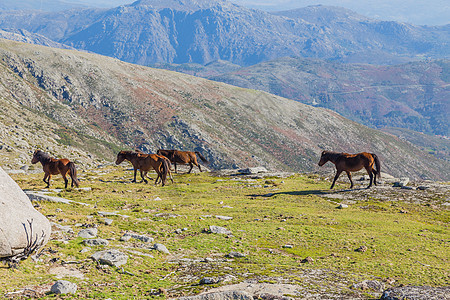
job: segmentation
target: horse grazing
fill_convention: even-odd
[[[160,156],[155,154],[145,154],[141,152],[125,151],[121,151],[117,154],[116,165],[118,165],[125,160],[127,160],[133,165],[134,171],[134,178],[132,182],[136,182],[136,176],[137,170],[140,170],[142,180],[146,183],[148,182],[145,178],[148,171],[153,168],[156,172],[158,176],[155,181],[156,185],[161,178],[162,186],[164,186],[166,182],[167,175],[170,171],[170,169],[166,158]]]
[[[33,155],[31,163],[35,165],[38,161],[42,164],[43,170],[45,174],[43,180],[47,184],[46,188],[50,188],[50,180],[52,175],[61,174],[64,180],[66,190],[68,183],[67,174],[69,174],[72,180],[71,187],[75,186],[79,188],[79,182],[77,178],[77,171],[74,163],[67,159],[61,159],[51,158],[49,154],[44,152],[40,150],[36,150]]]
[[[337,171],[330,189],[333,189],[336,181],[342,172],[345,171],[346,172],[351,184],[350,188],[353,188],[353,183],[350,171],[358,171],[365,168],[368,173],[370,178],[370,182],[368,188],[372,187],[372,182],[377,185],[376,179],[381,177],[381,164],[376,154],[364,152],[355,154],[341,153],[327,151],[323,151],[318,165],[323,166],[326,162],[331,161],[336,167]],[[373,167],[375,163],[376,171]]]
[[[175,172],[177,173],[177,163],[180,164],[189,164],[190,168],[188,172],[189,174],[192,170],[194,165],[195,165],[199,168],[200,172],[202,172],[201,167],[198,163],[197,160],[197,155],[203,162],[208,163],[207,159],[197,151],[194,152],[190,151],[168,150],[160,149],[157,152],[158,155],[162,155],[166,157],[173,163],[175,168]]]

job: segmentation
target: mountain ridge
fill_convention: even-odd
[[[220,59],[241,65],[249,65],[285,56],[298,56],[349,61],[390,64],[401,61],[418,59],[422,57],[442,58],[447,56],[450,26],[435,27],[419,26],[395,22],[378,21],[353,14],[349,17],[350,11],[326,7],[315,7],[316,22],[308,22],[306,16],[313,8],[306,8],[295,11],[295,15],[287,16],[250,9],[236,5],[228,1],[203,2],[187,1],[191,6],[180,8],[179,1],[173,1],[175,8],[161,2],[148,0],[107,10],[91,10],[67,11],[56,14],[48,13],[34,14],[4,12],[0,13],[0,27],[22,28],[76,48],[114,57],[129,62],[145,65],[157,63],[199,63],[203,64]],[[325,21],[319,17],[332,12],[341,17]],[[151,3],[157,6],[152,8]]]

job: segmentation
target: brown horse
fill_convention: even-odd
[[[79,182],[77,178],[77,171],[74,163],[67,159],[61,159],[51,158],[49,154],[44,152],[40,150],[36,150],[33,155],[31,163],[35,165],[38,161],[42,164],[43,170],[45,174],[43,180],[47,184],[46,188],[50,188],[50,180],[52,175],[61,174],[64,180],[66,190],[68,183],[67,174],[69,174],[72,179],[71,186],[72,188],[74,185],[79,188]]]
[[[381,164],[376,154],[364,152],[355,154],[339,153],[327,151],[323,151],[319,162],[319,166],[323,166],[326,162],[331,161],[336,167],[337,171],[330,189],[334,187],[336,181],[342,172],[345,171],[346,172],[351,184],[350,188],[353,188],[353,183],[350,171],[358,171],[365,168],[368,173],[370,178],[370,182],[368,188],[372,187],[372,182],[377,185],[376,179],[381,177]],[[375,165],[376,166],[376,170],[372,167]]]
[[[139,169],[143,181],[146,183],[148,182],[145,178],[147,172],[153,168],[156,172],[158,176],[155,181],[155,184],[157,184],[160,178],[162,182],[162,186],[164,186],[166,182],[167,175],[169,171],[169,166],[167,162],[167,159],[155,154],[144,154],[140,152],[126,151],[120,151],[117,155],[116,164],[118,165],[125,160],[127,160],[133,165],[134,171],[134,178],[132,182],[136,182],[136,174],[138,169]]]
[[[160,149],[157,152],[158,155],[162,155],[166,157],[173,163],[175,168],[175,172],[177,173],[177,163],[180,164],[189,164],[190,168],[188,172],[189,174],[192,170],[194,165],[195,165],[199,168],[200,172],[202,172],[201,167],[198,163],[197,160],[197,155],[203,162],[208,163],[207,159],[203,156],[197,151],[194,152],[190,151],[168,150]]]

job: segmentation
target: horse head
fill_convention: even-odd
[[[117,158],[115,163],[117,164],[115,165],[118,165],[126,159],[126,155],[125,151],[121,151],[117,154]]]
[[[43,152],[40,150],[35,150],[35,151],[32,158],[31,163],[34,164],[38,163],[40,160],[40,158]]]
[[[329,161],[328,153],[327,151],[323,151],[321,155],[320,161],[318,163],[319,166],[323,166],[325,163]]]

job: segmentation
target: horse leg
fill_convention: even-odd
[[[46,188],[49,188],[49,179],[48,181],[46,180],[49,176],[49,174],[45,173],[43,180],[45,184],[46,183],[47,184]]]
[[[142,180],[141,183],[142,181],[145,182],[147,185],[148,182],[145,178],[145,177],[147,173],[147,172],[140,170],[140,172]]]
[[[197,166],[199,169],[201,173],[202,171],[200,164],[197,163]]]
[[[62,173],[61,173],[65,183],[65,189],[67,189],[68,181],[67,176],[66,178],[66,174]],[[73,186],[73,181],[72,183],[72,188]]]
[[[376,170],[372,168],[372,172],[374,176],[374,181],[373,182],[376,186],[377,184],[377,180],[376,182],[377,178],[377,174]]]
[[[337,171],[332,184],[330,188],[331,189],[333,189],[334,186],[336,181],[340,175],[342,171],[341,170],[337,170]]]
[[[133,178],[132,183],[136,183],[137,169],[138,168],[134,168],[134,180]]]
[[[51,187],[50,186],[50,184],[51,174],[48,174],[47,184],[47,188]]]
[[[188,174],[192,171],[193,167],[193,165],[190,161],[189,166],[190,164],[190,170],[189,168]]]
[[[370,178],[370,182],[368,187],[366,188],[370,188],[372,186],[373,178],[372,170],[367,168],[366,169],[368,173]]]
[[[353,183],[352,178],[350,171],[344,171],[346,172],[351,184],[350,189],[354,188],[353,187]]]
[[[174,164],[175,173],[177,173],[177,165],[175,161]]]

